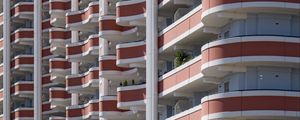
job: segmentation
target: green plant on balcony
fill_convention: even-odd
[[[128,81],[126,79],[123,84],[123,86],[128,86]]]
[[[185,52],[183,51],[177,51],[175,54],[175,66],[178,67],[183,64],[189,61],[192,57],[193,56],[191,56]]]

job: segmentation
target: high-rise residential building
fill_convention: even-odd
[[[300,0],[1,0],[0,11],[0,120],[263,120],[300,120]]]

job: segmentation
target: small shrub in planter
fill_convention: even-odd
[[[178,67],[183,64],[189,61],[192,57],[188,54],[183,51],[177,51],[175,54],[175,66]]]
[[[123,84],[124,86],[128,86],[128,83],[126,79]]]

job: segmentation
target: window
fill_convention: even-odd
[[[224,92],[229,92],[229,82],[225,82],[224,85]]]
[[[224,34],[224,39],[229,38],[229,31],[226,31]]]

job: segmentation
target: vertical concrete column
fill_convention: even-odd
[[[11,50],[10,45],[10,1],[12,0],[4,0],[2,1],[3,9],[3,14],[4,18],[3,25],[3,40],[4,44],[3,49],[3,67],[4,71],[3,76],[3,99],[4,97],[3,104],[3,119],[6,120],[10,120],[10,111],[11,113],[10,106],[10,48]]]
[[[78,74],[79,72],[79,63],[77,62],[72,62],[71,65],[71,74]],[[78,42],[79,40],[78,31],[71,31],[71,42],[74,43]],[[78,11],[79,6],[78,5],[78,0],[71,0],[71,11]],[[71,97],[72,97],[71,100],[72,98],[71,103],[73,105],[77,105],[78,103],[79,95],[77,93],[73,93]]]
[[[34,0],[34,74],[33,72],[34,76],[34,120],[41,120],[42,118],[41,100],[42,90],[41,80],[42,72],[41,66],[42,64],[42,41],[42,18],[42,1],[40,0]]]
[[[103,78],[100,77],[99,80],[101,81],[99,86],[100,87],[99,90],[100,90],[99,93],[100,95],[98,96],[104,96],[109,94],[109,87],[108,89],[109,84],[107,79]],[[109,54],[108,49],[108,41],[102,38],[99,38],[100,42],[99,47],[100,48],[102,49],[99,49],[99,59],[102,56]],[[101,17],[105,15],[107,15],[108,5],[108,1],[106,0],[101,0],[99,1],[99,5],[101,12],[100,10],[99,16]]]
[[[157,0],[146,0],[146,102],[147,100],[146,109],[146,120],[157,120],[158,118],[157,103],[158,105],[158,76],[157,71],[158,73],[158,66],[157,68],[158,63],[158,59],[157,36]]]

